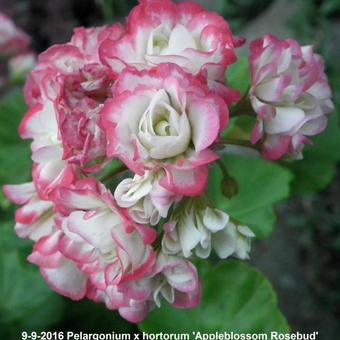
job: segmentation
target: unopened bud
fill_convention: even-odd
[[[239,186],[237,181],[233,177],[229,176],[228,177],[224,177],[221,183],[221,188],[223,195],[230,199],[237,195],[239,191]]]

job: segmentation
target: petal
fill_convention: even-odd
[[[17,185],[5,185],[3,186],[3,190],[7,198],[13,202],[17,204],[24,204],[28,202],[36,192],[33,182],[28,182],[30,183],[26,183]]]
[[[210,100],[205,100],[201,99],[201,100],[194,101],[189,104],[189,115],[190,123],[192,131],[192,140],[194,144],[196,152],[199,152],[209,147],[216,139],[220,130],[220,120],[219,118],[220,114],[218,111],[219,107],[215,103]]]
[[[174,193],[179,195],[190,196],[197,196],[203,193],[206,187],[208,179],[208,173],[209,171],[208,166],[200,166],[200,167],[188,170],[183,170],[175,168],[169,166],[166,168],[167,176],[161,179],[160,184],[166,189]]]
[[[28,224],[16,223],[15,228],[15,230],[18,236],[22,238],[29,238],[32,240],[37,241],[41,239],[43,237],[47,236],[51,234],[55,226],[54,215],[50,215],[52,216],[44,216],[35,222],[31,224]]]
[[[16,213],[15,218],[17,222],[25,224],[30,224],[36,222],[41,216],[53,208],[53,202],[41,200],[37,198],[33,199],[21,208],[16,211]]]
[[[195,217],[192,209],[189,213],[185,213],[186,215],[182,217],[180,221],[177,225],[179,239],[183,253],[184,257],[191,257],[191,250],[194,249],[201,239],[201,233],[197,230],[195,222]]]
[[[65,259],[65,261],[57,268],[42,268],[41,271],[42,276],[44,277],[47,283],[52,289],[58,293],[67,297],[73,300],[79,300],[83,298],[86,294],[86,289],[87,279],[86,275],[79,270],[73,262]]]
[[[216,232],[225,228],[227,225],[229,221],[229,215],[222,211],[217,209],[213,209],[209,207],[207,207],[204,212],[203,219],[204,226],[212,232]]]
[[[231,223],[230,222],[226,229],[224,229],[212,235],[212,244],[214,249],[216,253],[221,259],[225,259],[230,256],[235,252],[237,239],[236,227]]]
[[[265,123],[265,129],[266,133],[271,134],[275,134],[284,133],[288,134],[298,125],[304,120],[305,116],[305,112],[297,107],[276,107],[276,113],[274,118],[270,120]]]
[[[185,26],[181,25],[182,24],[177,24],[173,29],[171,32],[169,39],[168,46],[167,48],[161,51],[161,54],[170,55],[177,55],[181,53],[184,49],[191,48],[195,49],[197,48],[196,43],[192,36]]]
[[[19,133],[21,137],[25,139],[30,138],[35,138],[42,135],[51,135],[56,138],[58,131],[58,126],[56,118],[55,110],[52,102],[46,101],[44,106],[40,104],[33,106],[25,115],[19,127]]]
[[[293,138],[289,136],[271,135],[267,135],[265,141],[263,145],[263,156],[268,159],[273,160],[277,160],[284,156],[284,155],[288,153],[290,144],[292,139]]]
[[[150,308],[148,304],[146,303],[140,303],[138,304],[134,304],[133,306],[125,307],[120,307],[118,310],[119,314],[124,318],[129,321],[133,323],[139,323],[143,321],[147,316],[149,314]]]
[[[71,213],[67,220],[67,224],[70,231],[78,235],[91,245],[99,250],[103,253],[107,253],[113,249],[114,245],[111,235],[111,230],[122,222],[118,215],[113,213],[109,210],[104,210],[89,218],[86,218],[86,213],[81,211],[75,211]]]

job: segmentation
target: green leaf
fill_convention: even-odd
[[[61,316],[63,305],[62,299],[48,288],[37,268],[22,262],[21,255],[18,251],[5,251],[1,246],[0,255],[0,333],[2,339],[7,333],[19,332],[23,330],[42,330],[49,326],[58,322]]]
[[[210,172],[209,183],[207,194],[210,199],[216,207],[226,212],[235,219],[249,226],[254,232],[258,238],[264,238],[270,235],[273,229],[276,219],[273,209],[273,205],[278,202],[289,196],[290,182],[292,178],[290,171],[274,163],[261,159],[254,159],[231,155],[221,157],[231,176],[237,180],[239,185],[239,193],[231,199],[227,199],[221,192],[222,173],[217,164],[213,165]]]
[[[0,221],[0,226],[1,250],[6,253],[15,250],[28,249],[32,248],[32,246],[33,242],[31,240],[23,239],[19,238],[15,233],[14,228],[15,222],[13,220],[9,221]],[[13,218],[13,212],[11,217],[12,218]]]
[[[5,221],[7,213],[3,216],[0,225],[0,338],[19,339],[19,332],[32,330],[36,331],[43,330],[59,321],[61,317],[63,309],[63,302],[62,298],[50,290],[44,281],[39,272],[38,268],[28,263],[26,259],[32,247],[32,241],[19,239],[15,234],[13,221]]]
[[[25,144],[9,145],[10,144],[3,145],[0,143],[0,186],[4,184],[16,184],[24,182],[29,180],[31,176],[32,161],[30,158],[30,152],[29,145]]]
[[[228,127],[224,130],[222,134],[223,138],[228,138],[239,139],[248,141],[250,140],[252,131],[257,120],[253,117],[247,116],[238,116],[236,117],[232,117],[228,123]]]
[[[241,95],[245,94],[250,85],[250,72],[248,60],[246,57],[239,57],[236,63],[229,66],[228,67],[226,75],[226,81],[228,85],[232,88],[237,90],[240,91]]]
[[[21,120],[26,110],[26,107],[22,93],[17,89],[9,94],[4,98],[0,102],[0,137],[1,143],[6,144],[16,144],[22,142],[18,134],[18,127]]]
[[[0,186],[7,183],[18,183],[29,180],[30,176],[32,162],[30,159],[30,151],[29,142],[21,140],[18,134],[18,126],[26,110],[26,107],[21,92],[19,91],[14,91],[0,101],[0,165]],[[2,196],[0,199],[1,206],[6,206],[6,201]]]
[[[141,331],[153,333],[163,332],[190,333],[199,331],[208,333],[213,332],[223,332],[254,333],[289,332],[289,327],[284,317],[278,309],[276,296],[270,283],[262,274],[243,263],[236,261],[229,261],[215,267],[205,262],[205,267],[200,267],[200,272],[203,284],[203,298],[200,306],[191,310],[177,310],[166,304],[152,313],[139,327]]]
[[[322,134],[313,138],[313,145],[306,145],[303,152],[304,159],[287,164],[285,165],[294,172],[295,178],[292,187],[294,193],[303,194],[313,193],[313,192],[322,190],[328,186],[334,177],[336,170],[336,165],[340,160],[340,131],[336,114],[331,114],[330,117],[327,130]]]
[[[122,318],[117,311],[110,310],[103,304],[99,304],[89,300],[75,301],[68,300],[63,318],[63,327],[69,330],[93,333],[103,333],[115,331],[121,333],[133,333],[135,326]]]

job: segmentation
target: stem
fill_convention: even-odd
[[[220,168],[225,178],[230,178],[231,176],[228,171],[227,168],[221,159],[219,159],[216,161]]]
[[[250,102],[249,97],[249,87],[248,89],[245,93],[241,99],[238,103],[231,107],[231,116],[233,117],[242,115],[246,115],[254,117],[255,116],[254,111]]]
[[[105,19],[108,23],[113,21],[114,17],[114,7],[113,0],[100,0],[98,1],[102,11],[102,13]]]
[[[102,178],[100,178],[98,179],[102,182],[105,182],[113,178],[117,175],[128,170],[126,166],[123,164],[119,166],[119,167],[115,169],[111,172]]]
[[[217,162],[223,174],[223,179],[221,183],[221,190],[224,196],[230,199],[238,194],[239,190],[239,186],[237,181],[236,180],[233,176],[231,176],[222,160],[218,159]]]
[[[246,140],[229,138],[224,138],[217,144],[228,145],[234,145],[246,147],[251,148],[255,150],[260,151],[261,149],[258,145],[254,145],[250,142]]]

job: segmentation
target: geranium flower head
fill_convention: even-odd
[[[270,159],[278,159],[285,155],[290,155],[296,158],[301,158],[301,151],[304,144],[309,143],[308,136],[312,136],[320,133],[326,128],[327,122],[326,114],[335,109],[331,100],[331,92],[324,71],[324,64],[322,58],[314,52],[311,46],[301,46],[294,40],[290,39],[282,40],[267,34],[263,39],[255,40],[251,45],[250,66],[251,64],[252,86],[250,92],[250,99],[258,118],[258,123],[254,129],[252,138],[253,144],[262,139],[263,143],[263,154]]]
[[[162,64],[149,70],[139,71],[129,68],[123,71],[114,89],[113,99],[106,102],[103,112],[103,124],[106,128],[108,140],[107,152],[109,157],[118,157],[132,170],[141,175],[147,170],[155,171],[162,169],[165,174],[160,183],[164,188],[178,195],[199,195],[205,189],[208,171],[208,165],[218,157],[210,148],[218,138],[219,134],[226,126],[228,119],[228,108],[221,98],[211,91],[201,79],[188,73],[175,64]]]

